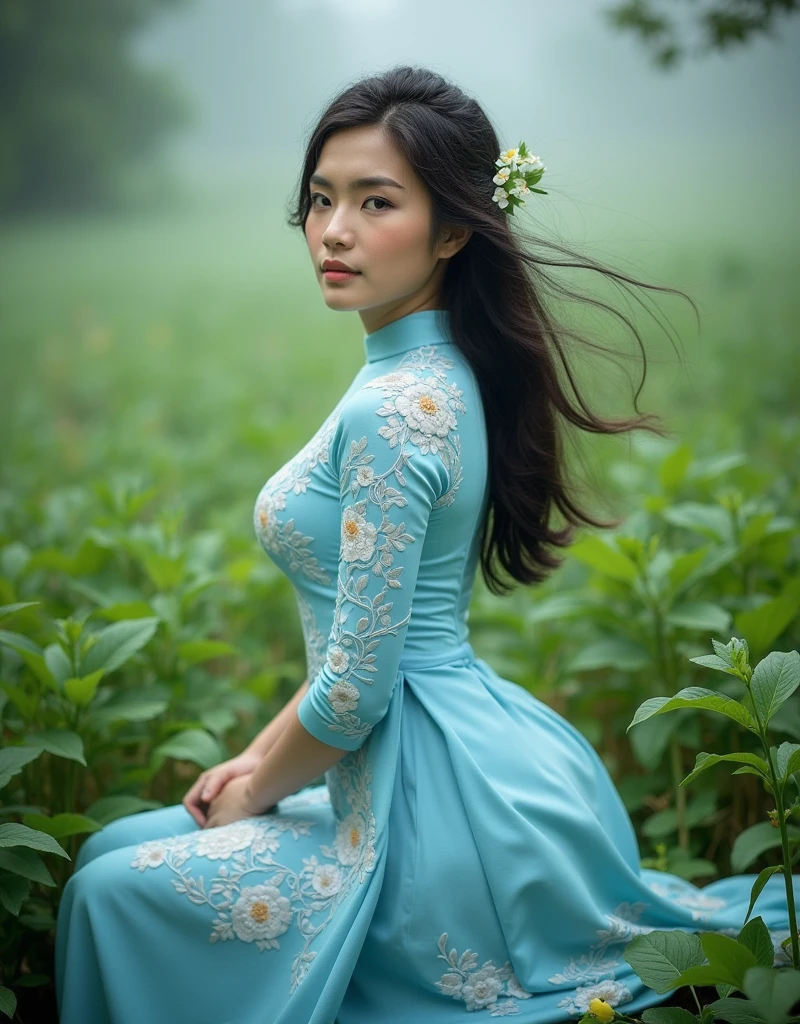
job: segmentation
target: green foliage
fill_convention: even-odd
[[[773,35],[778,16],[796,12],[799,6],[796,0],[706,0],[701,9],[695,11],[693,17],[701,38],[694,51],[703,54],[744,44],[762,34]],[[660,8],[656,0],[623,0],[606,11],[607,20],[615,28],[636,33],[650,50],[653,64],[663,69],[676,68],[688,50],[685,42],[680,41],[677,21],[670,16],[673,5],[662,2]]]

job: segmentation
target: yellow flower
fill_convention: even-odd
[[[615,1011],[612,1006],[602,999],[598,998],[593,998],[589,1003],[589,1012],[605,1024],[613,1019],[615,1015]]]

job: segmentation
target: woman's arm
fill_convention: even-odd
[[[307,678],[286,704],[260,732],[245,749],[242,753],[253,753],[263,757],[274,744],[278,737],[284,730],[290,719],[295,713],[296,708],[307,691],[310,682]]]

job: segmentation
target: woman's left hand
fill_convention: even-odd
[[[252,810],[249,794],[249,785],[252,772],[229,780],[209,804],[205,828],[215,827],[232,823],[244,819],[256,816],[262,812]]]

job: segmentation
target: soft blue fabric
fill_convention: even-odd
[[[254,516],[258,540],[294,586],[305,638],[310,686],[299,707],[299,719],[314,736],[348,752],[324,781],[282,800],[273,813],[202,831],[181,804],[122,818],[84,841],[57,920],[56,977],[62,1024],[462,1024],[504,1015],[535,1024],[578,1018],[597,995],[629,1015],[667,999],[644,987],[621,955],[631,937],[657,928],[737,933],[745,915],[755,874],[725,878],[700,888],[671,875],[640,868],[640,853],[628,813],[600,757],[579,731],[542,701],[500,676],[469,646],[468,615],[487,491],[487,447],[480,395],[470,367],[450,340],[448,314],[434,310],[412,313],[364,337],[366,361],[334,410],[303,449],[269,480],[258,495]],[[754,908],[772,931],[776,962],[789,962],[778,943],[789,934],[783,881],[773,875]]]

